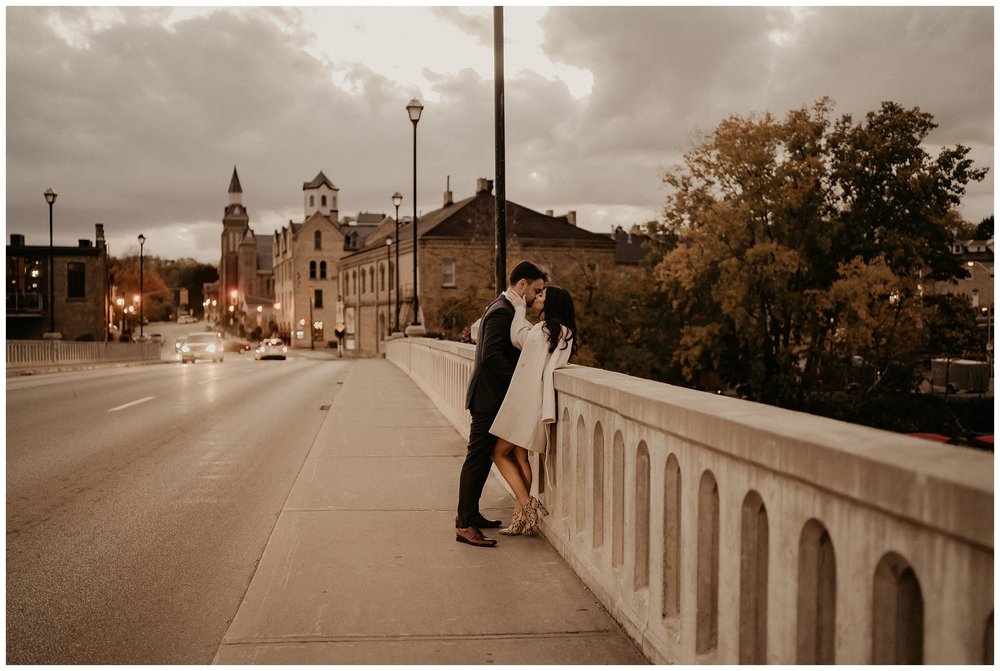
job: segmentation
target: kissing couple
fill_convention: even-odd
[[[479,547],[495,547],[496,541],[483,535],[482,529],[502,527],[501,521],[488,520],[479,512],[479,501],[493,463],[516,496],[511,524],[499,532],[506,535],[533,535],[537,529],[540,515],[548,514],[537,498],[531,495],[532,476],[528,451],[543,453],[546,447],[546,425],[554,422],[556,417],[553,371],[565,365],[577,349],[574,305],[569,292],[555,285],[546,285],[548,274],[533,263],[523,260],[511,271],[508,287],[488,307],[480,320],[473,369],[466,397],[466,407],[472,415],[467,454],[461,470],[456,523],[456,541]],[[533,325],[527,320],[526,311],[530,306],[537,311],[539,322]]]

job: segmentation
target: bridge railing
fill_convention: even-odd
[[[773,663],[993,663],[993,456],[989,454],[589,368],[572,366],[555,373],[559,419],[543,463],[533,462],[540,496],[551,514],[543,524],[545,536],[654,663]],[[388,359],[408,373],[463,435],[469,435],[464,399],[474,348],[458,343],[406,338],[388,342]]]
[[[94,342],[83,342],[52,340],[31,341],[25,340],[6,340],[6,365],[8,369],[41,368],[48,366],[73,364],[130,362],[160,359],[161,348],[159,343],[151,342],[136,343]]]

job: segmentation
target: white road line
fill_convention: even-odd
[[[113,412],[127,408],[153,399],[156,397],[150,396],[138,400],[115,407],[108,410],[107,412]]]

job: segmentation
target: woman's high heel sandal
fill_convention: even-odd
[[[528,525],[528,520],[524,510],[518,511],[516,510],[513,512],[511,524],[505,528],[499,529],[498,533],[509,536],[522,535]]]

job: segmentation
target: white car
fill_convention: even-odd
[[[286,359],[288,348],[280,338],[269,338],[261,341],[260,345],[255,349],[255,360],[272,359]]]
[[[213,332],[201,332],[190,334],[178,341],[180,345],[177,352],[177,356],[182,363],[193,362],[200,359],[222,362],[224,357],[222,334]]]
[[[177,319],[177,324],[184,324],[195,323],[199,320],[197,318],[191,315],[180,315]]]

